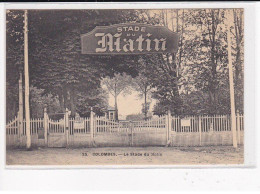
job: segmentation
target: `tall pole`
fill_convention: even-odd
[[[19,105],[18,120],[19,118],[18,122],[19,120],[18,127],[19,141],[21,140],[21,136],[23,133],[23,95],[22,80],[22,74],[20,71],[19,87]]]
[[[29,75],[28,58],[28,25],[27,10],[25,10],[24,19],[24,66],[25,84],[25,111],[26,129],[26,137],[27,139],[26,144],[26,148],[29,149],[31,148],[31,142],[30,125],[30,117],[29,100]]]
[[[92,145],[94,145],[94,116],[93,109],[91,106],[90,119],[90,132]]]
[[[144,98],[145,98],[144,108],[145,118],[144,117],[145,121],[147,118],[147,111],[148,113],[147,108],[147,98],[146,100],[147,96],[147,93],[145,88]]]
[[[231,127],[233,139],[233,147],[236,148],[237,148],[237,143],[236,126],[236,121],[235,104],[234,90],[233,73],[232,61],[231,44],[230,32],[231,18],[232,18],[229,9],[227,9],[227,30],[227,34],[228,52],[228,59],[229,77],[230,95],[231,113]]]

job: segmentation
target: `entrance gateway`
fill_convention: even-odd
[[[121,121],[109,120],[104,117],[96,117],[92,111],[90,118],[74,119],[68,117],[68,112],[66,111],[64,118],[57,121],[51,120],[46,115],[45,121],[47,130],[46,139],[48,147],[82,146],[80,145],[89,146],[164,146],[168,144],[169,136],[169,124],[167,120],[167,115],[154,119],[139,121]],[[141,54],[164,53],[173,53],[177,52],[178,46],[179,35],[176,33],[163,26],[155,26],[137,23],[129,23],[125,24],[117,24],[109,26],[97,26],[91,32],[81,35],[81,44],[82,54],[101,55],[122,55]]]
[[[94,126],[95,131],[94,132],[94,143],[98,146],[157,146],[163,146],[167,145],[167,134],[166,117],[160,117],[157,119],[152,119],[144,121],[124,121],[118,122],[114,121],[110,121],[105,118],[97,117],[95,122],[96,126]]]
[[[56,121],[49,119],[49,117],[43,119],[48,123],[46,127],[47,127],[48,134],[47,138],[48,144],[47,142],[48,147],[74,147],[81,146],[92,147],[135,146],[164,146],[168,145],[170,129],[169,122],[170,121],[167,115],[161,116],[155,119],[151,119],[139,121],[120,121],[110,120],[104,117],[95,116],[92,111],[90,118],[82,118],[76,117],[74,118],[70,118],[65,114],[64,118]],[[68,118],[68,122],[66,122],[66,118]]]
[[[104,117],[95,117],[92,111],[90,118],[80,119],[78,118],[66,120],[66,116],[62,119],[58,121],[49,120],[48,125],[48,147],[64,147],[67,145],[86,145],[86,141],[89,146],[163,146],[167,145],[169,136],[169,128],[167,122],[166,116],[158,117],[157,119],[153,119],[140,121],[119,121],[109,120]],[[172,53],[177,51],[179,36],[165,27],[159,26],[153,26],[145,24],[132,24],[119,24],[108,26],[98,26],[92,31],[81,36],[82,54],[108,55],[127,54]]]
[[[60,120],[53,120],[49,117],[46,108],[44,110],[44,118],[20,120],[23,117],[16,118],[7,124],[7,145],[13,146],[18,145],[18,146],[25,145],[30,147],[30,144],[39,146],[58,147],[77,147],[82,146],[86,147],[103,146],[164,146],[169,145],[171,132],[175,129],[180,128],[180,122],[171,118],[171,113],[165,115],[147,120],[137,121],[121,121],[109,120],[108,118],[96,116],[92,110],[89,118],[69,118],[69,112],[67,109]],[[144,24],[131,23],[127,24],[119,24],[108,26],[98,26],[90,32],[81,36],[81,44],[82,54],[101,55],[124,55],[141,54],[164,53],[172,53],[177,52],[179,35],[162,26],[155,26]],[[20,89],[22,84],[19,82]]]

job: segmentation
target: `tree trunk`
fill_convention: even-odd
[[[183,42],[182,38],[183,40],[184,22],[184,11],[183,9],[182,16],[182,21],[181,30],[181,34],[180,39],[181,37],[180,41],[179,52],[179,60],[177,70],[177,76],[178,78],[180,77],[179,73],[180,74],[181,63],[182,57]]]
[[[117,85],[115,82],[114,87],[114,91],[115,105],[115,120],[118,120],[118,113],[117,100]]]
[[[12,102],[12,109],[10,119],[13,119],[16,115],[16,104],[15,100],[13,104]]]
[[[64,107],[65,109],[68,108],[68,94],[66,88],[64,91],[63,89],[63,93]]]
[[[145,105],[144,109],[145,117],[145,121],[147,118],[147,90],[145,87],[144,94],[144,100],[145,98],[144,107]]]
[[[75,116],[75,110],[76,112],[75,105],[74,97],[75,98],[74,94],[75,96],[74,91],[72,88],[70,91],[70,99],[71,113],[72,116]]]
[[[118,120],[118,113],[117,100],[117,96],[115,96],[115,120]]]
[[[62,112],[66,112],[65,111],[64,99],[62,93],[61,91],[58,95],[59,103],[60,103],[60,107],[62,111]]]
[[[173,108],[172,106],[171,111],[177,114],[178,114],[182,111],[181,110],[182,105],[180,96],[179,92],[177,76],[176,59],[176,58],[175,54],[172,54],[172,61],[173,71],[171,73],[172,75],[171,76],[173,81],[172,90],[174,95],[174,99]]]
[[[212,23],[211,26],[211,30],[209,31],[211,52],[211,58],[210,56],[211,62],[211,71],[210,69],[211,76],[211,80],[209,84],[209,101],[210,109],[209,111],[211,114],[216,113],[217,102],[216,101],[216,96],[217,78],[217,66],[216,47],[216,33],[217,25],[214,11],[212,9],[211,14]]]

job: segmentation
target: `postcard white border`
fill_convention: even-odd
[[[243,184],[251,185],[257,185],[257,180],[252,180],[248,175],[256,166],[256,149],[259,145],[255,126],[255,74],[255,32],[255,3],[237,3],[233,2],[229,3],[224,2],[218,3],[211,3],[207,2],[203,3],[134,3],[53,3],[13,3],[0,4],[1,11],[0,20],[0,28],[2,36],[0,40],[1,52],[0,50],[1,70],[0,83],[1,94],[0,92],[1,107],[5,107],[5,13],[5,9],[119,9],[127,9],[131,8],[136,9],[144,9],[199,8],[245,8],[245,132],[245,165],[205,165],[201,166],[197,165],[161,165],[137,166],[122,165],[118,166],[114,165],[104,166],[70,166],[66,167],[62,166],[19,166],[7,167],[13,169],[5,169],[5,156],[5,145],[4,135],[5,123],[5,108],[0,110],[0,154],[0,182],[3,186],[0,183],[0,188],[36,188],[41,185],[36,177],[40,177],[52,186],[63,188],[71,188],[78,184],[83,188],[99,188],[97,177],[104,181],[109,180],[108,182],[113,184],[104,184],[108,189],[117,186],[117,189],[124,189],[124,183],[135,183],[135,188],[144,188],[143,182],[149,180],[150,189],[158,188],[163,179],[167,184],[169,189],[175,180],[175,189],[183,189],[185,183],[191,188],[194,181],[199,182],[202,188],[209,188],[213,185],[217,186],[219,182],[214,182],[212,176],[216,175],[223,178],[219,180],[222,184],[222,187],[227,187],[233,186],[226,183],[230,181],[234,184],[240,182],[242,177],[244,181]],[[171,172],[171,180],[162,177],[167,172]],[[84,180],[77,178],[70,182],[66,181],[71,177],[84,177]],[[33,184],[27,185],[24,177],[29,177]],[[118,181],[115,185],[110,177],[114,177]],[[242,184],[233,185],[240,189]],[[155,177],[160,174],[160,181]],[[152,181],[153,176],[158,182]],[[242,167],[250,167],[252,168],[240,169]],[[86,185],[86,175],[89,182]],[[243,174],[243,177],[239,176],[239,172]],[[141,178],[145,175],[148,179]],[[16,182],[15,186],[10,182]],[[144,170],[138,168],[149,168]],[[130,170],[124,168],[131,168],[131,172]],[[59,176],[58,183],[56,181]],[[117,175],[120,174],[120,179]],[[74,170],[67,170],[73,168]],[[52,169],[59,169],[58,171]],[[129,178],[125,177],[127,174]]]

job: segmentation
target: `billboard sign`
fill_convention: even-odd
[[[156,26],[144,24],[136,23],[130,23],[126,24],[117,24],[109,26],[98,26],[90,32],[85,34],[81,35],[81,48],[82,54],[102,54],[106,55],[111,54],[139,54],[162,53],[172,53],[177,52],[179,36],[178,33],[173,32],[167,28],[163,26]]]

